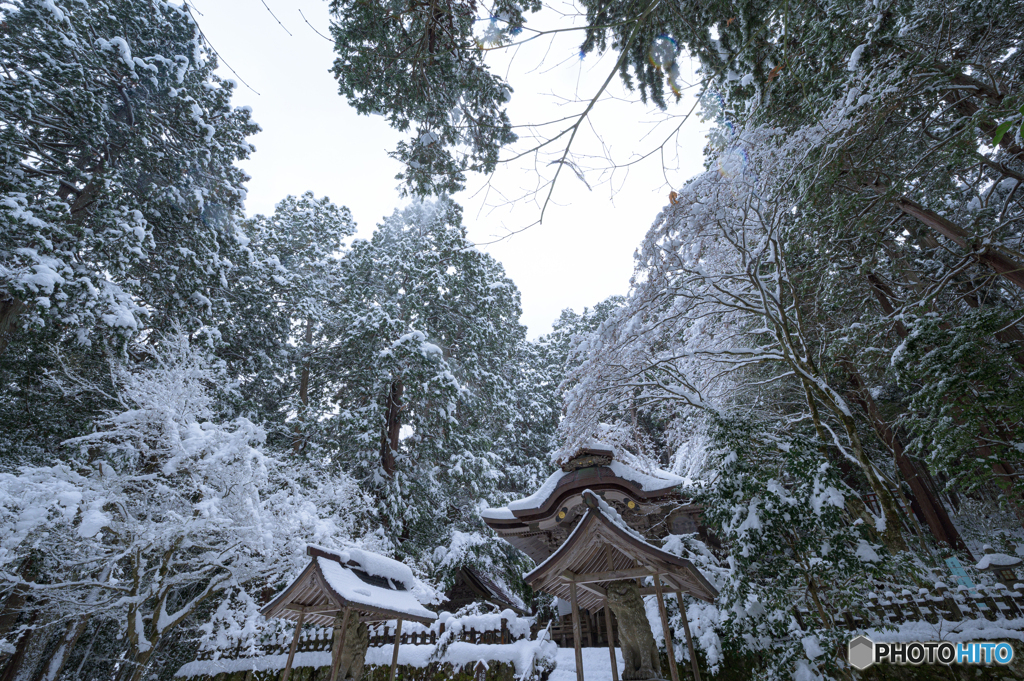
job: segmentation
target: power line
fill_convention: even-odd
[[[184,6],[200,34],[203,39],[209,48],[218,59],[222,63],[237,77],[240,82],[258,96],[261,94],[250,86],[238,73],[219,53],[214,47],[199,25],[198,21],[192,13],[192,7],[186,2]]]
[[[267,4],[265,0],[261,0],[262,3],[267,10],[275,20],[290,37],[294,37],[293,36],[278,18],[274,14]]]

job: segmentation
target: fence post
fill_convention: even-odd
[[[887,623],[888,619],[887,613],[884,607],[880,604],[878,595],[871,591],[868,595],[870,603],[869,609],[875,614],[879,621],[879,623],[883,625]]]
[[[936,584],[936,591],[943,600],[944,605],[952,620],[953,621],[960,621],[964,619],[964,614],[952,593],[948,589],[946,585],[940,582]]]
[[[988,608],[992,616],[985,615],[991,621],[997,620],[1000,613],[1000,609],[996,601],[991,592],[994,587],[985,587],[979,586],[977,591],[981,594],[982,600]]]
[[[1007,606],[1006,610],[1009,615],[1009,618],[1018,617],[1021,615],[1021,611],[1018,605],[1012,595],[1013,591],[998,583],[1001,588],[1001,595],[1003,603]]]

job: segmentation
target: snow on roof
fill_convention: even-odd
[[[555,491],[558,483],[564,476],[571,474],[561,471],[556,471],[530,496],[510,502],[507,507],[511,511],[526,509],[536,508]]]
[[[649,474],[643,473],[618,461],[612,461],[608,466],[617,476],[635,483],[645,492],[649,492],[672,488],[681,485],[685,482],[682,477],[661,469],[655,469]]]
[[[488,574],[479,569],[468,568],[478,580],[492,595],[500,600],[503,600],[525,613],[530,610],[523,601],[512,591],[501,577]],[[509,609],[502,612],[512,612]]]
[[[1019,558],[1000,553],[990,553],[984,555],[976,566],[976,569],[983,570],[1004,567],[1013,567],[1021,564],[1022,560]]]
[[[339,551],[328,549],[314,544],[308,547],[335,556],[343,564],[351,564],[369,575],[386,578],[399,583],[406,589],[412,589],[416,584],[416,579],[411,569],[406,565],[396,560],[374,553],[353,547],[349,547]]]
[[[482,518],[496,520],[511,520],[515,519],[515,516],[509,508],[505,507],[500,507],[498,508],[489,508],[483,509],[480,513]]]
[[[529,581],[530,576],[541,571],[548,563],[558,556],[558,550],[556,549],[550,556],[529,572],[523,574],[523,578],[525,581]],[[580,520],[562,543],[559,548],[568,544],[581,529],[585,523],[586,515],[583,516],[585,517]]]
[[[643,536],[627,524],[617,510],[605,501],[598,495],[588,489],[583,492],[584,496],[589,493],[597,503],[600,511],[608,520],[628,534],[647,545],[655,548],[646,541]]]
[[[351,568],[328,558],[316,557],[321,572],[331,588],[340,596],[351,603],[369,606],[373,608],[388,610],[430,620],[436,619],[436,614],[424,608],[410,590],[393,590],[368,583],[355,574]],[[393,563],[397,562],[372,554],[368,555]],[[369,573],[381,577],[389,577],[386,574]],[[407,566],[401,565],[407,570]]]
[[[685,480],[681,476],[659,469],[655,469],[650,473],[643,473],[629,466],[618,461],[612,461],[607,467],[617,476],[636,485],[644,492],[653,492],[669,489],[684,484]],[[530,496],[510,502],[505,509],[487,509],[482,514],[483,518],[502,519],[508,519],[515,516],[510,513],[517,510],[531,509],[539,507],[556,489],[560,480],[573,472],[556,471]],[[511,515],[498,515],[507,511]]]

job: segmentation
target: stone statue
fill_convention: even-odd
[[[344,642],[341,648],[341,659],[338,672],[337,681],[344,681],[348,679],[359,681],[363,673],[365,658],[369,642],[369,635],[367,623],[359,622],[359,613],[353,609],[349,613]],[[337,649],[337,640],[341,635],[341,616],[335,620],[334,630],[335,644],[334,649]]]
[[[661,678],[659,650],[656,645],[638,586],[634,580],[622,580],[609,583],[607,590],[608,603],[618,622],[618,635],[624,661],[622,677],[623,681],[636,681]]]

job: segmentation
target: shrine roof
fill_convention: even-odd
[[[294,580],[270,603],[261,610],[263,616],[295,620],[303,613],[306,622],[329,626],[344,608],[350,607],[359,612],[361,620],[370,622],[398,619],[429,623],[438,616],[424,607],[412,592],[416,582],[411,570],[403,564],[383,556],[355,548],[333,551],[318,546],[308,546],[307,551],[311,561],[299,576]]]
[[[715,601],[718,591],[690,561],[676,556],[648,543],[626,525],[616,511],[593,492],[587,489],[583,494],[588,510],[569,536],[547,559],[523,577],[531,587],[568,600],[573,582],[577,585],[577,597],[580,607],[591,610],[603,607],[606,599],[605,588],[609,582],[625,579],[661,579],[667,591],[679,591],[708,602]],[[653,588],[641,584],[641,594]]]
[[[539,489],[529,496],[509,503],[506,507],[486,509],[480,514],[492,527],[501,521],[532,520],[549,515],[565,497],[581,493],[583,489],[603,490],[617,488],[641,501],[662,497],[671,494],[684,482],[683,478],[658,468],[649,473],[644,473],[617,461],[612,461],[606,465],[593,466],[567,471],[558,471],[551,475]]]

